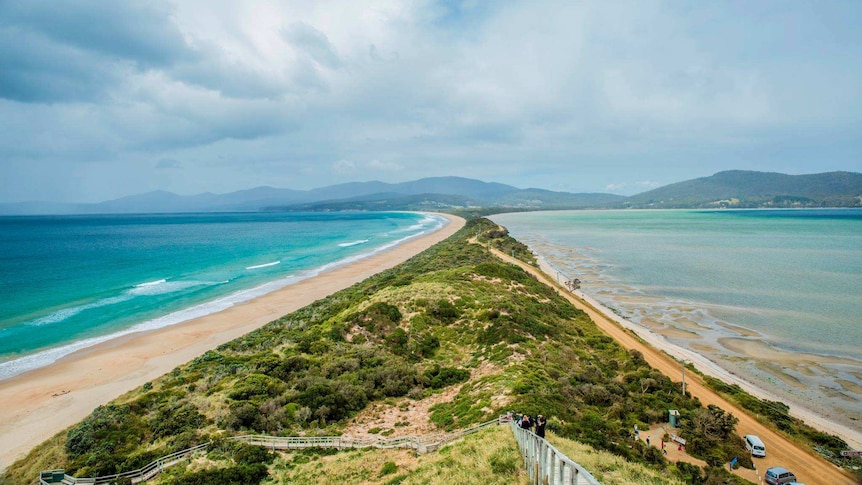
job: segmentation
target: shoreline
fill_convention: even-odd
[[[447,214],[434,213],[448,221],[444,226],[433,232],[416,237],[365,258],[322,271],[316,275],[217,312],[165,327],[123,335],[71,353],[46,366],[24,372],[0,381],[0,401],[4,403],[0,420],[0,474],[10,464],[26,455],[34,447],[84,418],[94,409],[222,344],[237,338],[282,316],[403,262],[457,232],[465,223],[465,219]]]
[[[648,328],[630,321],[620,316],[591,296],[578,289],[573,291],[572,294],[612,321],[634,334],[648,345],[666,354],[679,361],[686,361],[694,366],[697,370],[705,375],[716,378],[726,383],[737,385],[746,392],[762,400],[785,402],[782,398],[733,373],[694,350],[682,347],[667,340],[664,336],[654,332]],[[857,450],[862,449],[862,434],[827,418],[810,409],[795,403],[784,403],[789,405],[791,415],[802,420],[810,426],[840,437],[846,441],[850,447]],[[542,257],[536,255],[541,271],[551,278],[556,274],[562,274]]]
[[[808,448],[797,443],[787,436],[768,426],[736,404],[726,399],[706,385],[700,374],[692,373],[686,380],[686,393],[699,400],[703,406],[714,405],[731,413],[738,419],[736,430],[739,435],[756,434],[768,445],[768,456],[756,465],[760,470],[773,466],[785,466],[791,463],[798,470],[797,476],[807,483],[854,484],[859,480],[852,472],[840,468]],[[541,270],[496,249],[490,251],[502,260],[520,267],[548,286],[587,315],[602,331],[625,349],[638,351],[651,367],[674,380],[680,375],[680,362],[659,348],[641,339],[637,334],[618,323],[616,319],[602,312],[555,281],[553,268],[546,264]],[[746,470],[736,473],[749,481],[757,482],[759,475]]]
[[[47,348],[6,361],[0,362],[0,382],[27,372],[51,365],[68,355],[108,341],[118,339],[130,334],[145,332],[183,323],[187,321],[206,316],[244,303],[323,273],[384,252],[405,242],[425,236],[440,229],[448,223],[447,219],[437,216],[434,226],[396,240],[390,241],[366,251],[313,267],[298,269],[295,273],[280,276],[273,280],[260,283],[255,287],[237,289],[230,293],[219,295],[205,301],[193,303],[188,306],[137,323],[127,328],[116,330],[106,334],[87,337]],[[137,284],[134,288],[157,285],[166,281],[166,279]],[[272,266],[279,262],[248,267],[248,269]],[[415,212],[428,218],[430,213]],[[357,245],[353,241],[348,246]]]

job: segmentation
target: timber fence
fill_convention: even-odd
[[[479,431],[489,426],[503,424],[509,420],[505,415],[501,417],[466,429],[454,432],[420,436],[412,436],[389,438],[356,438],[341,436],[297,437],[281,437],[261,435],[247,435],[226,437],[227,440],[241,442],[274,450],[290,450],[314,448],[354,449],[371,447],[384,449],[399,448],[408,448],[416,450],[420,454],[435,451],[447,443]],[[127,483],[137,484],[150,480],[166,468],[188,459],[192,454],[205,452],[211,443],[205,443],[167,455],[156,460],[140,469],[106,476],[87,478],[77,478],[65,474],[64,470],[51,470],[41,472],[37,484],[42,485],[61,484],[65,485]]]
[[[543,438],[528,430],[519,428],[513,420],[509,422],[524,459],[526,469],[531,484],[554,485],[600,485],[600,482],[587,471],[558,450]]]

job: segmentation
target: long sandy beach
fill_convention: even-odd
[[[14,461],[23,457],[35,446],[87,416],[92,410],[202,354],[317,300],[365,279],[381,271],[395,266],[452,235],[464,225],[465,221],[458,217],[440,214],[450,222],[440,230],[406,242],[376,255],[331,270],[223,311],[157,330],[127,335],[71,354],[51,365],[0,381],[0,472]]]

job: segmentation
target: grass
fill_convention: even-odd
[[[515,440],[506,426],[489,428],[446,446],[437,452],[418,456],[407,450],[361,450],[342,452],[328,456],[315,458],[307,463],[297,463],[294,455],[288,454],[281,456],[271,465],[270,478],[263,484],[294,483],[311,483],[341,485],[346,483],[357,484],[393,485],[470,483],[479,485],[506,484],[528,484]]]
[[[618,456],[607,452],[597,450],[591,447],[578,442],[560,437],[552,433],[548,433],[546,438],[553,446],[587,470],[604,485],[685,485],[686,482],[674,476],[670,471],[651,468],[641,464],[635,464],[625,460]]]

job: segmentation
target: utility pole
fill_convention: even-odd
[[[685,390],[686,386],[685,381],[685,365],[687,361],[687,360],[683,359],[681,362],[682,366],[682,393],[684,397],[685,395]]]

